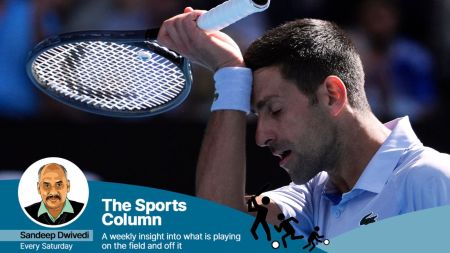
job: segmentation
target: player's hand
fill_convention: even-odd
[[[188,6],[184,12],[165,21],[161,27],[158,36],[159,43],[177,52],[193,61],[202,65],[213,71],[223,67],[244,66],[242,54],[237,44],[226,34],[218,31],[212,32],[206,32],[198,27],[196,21],[200,15],[206,11],[194,10]]]

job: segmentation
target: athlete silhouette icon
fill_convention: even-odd
[[[256,232],[257,229],[260,224],[262,225],[267,237],[268,242],[269,241],[271,240],[271,236],[269,227],[267,222],[266,219],[268,211],[268,208],[263,206],[264,205],[268,205],[270,203],[270,199],[268,197],[264,196],[262,199],[262,203],[263,205],[259,205],[256,200],[256,196],[252,196],[247,202],[248,206],[248,212],[257,212],[256,217],[254,222],[251,228],[251,232],[256,241],[257,239],[258,241],[258,236]]]
[[[312,245],[312,246],[309,250],[310,253],[316,246],[315,242],[323,242],[318,238],[324,238],[324,236],[319,236],[318,232],[320,229],[317,225],[315,228],[314,226],[314,231],[311,232],[308,238],[308,244],[303,247],[303,249],[305,249],[310,246]]]
[[[287,248],[286,237],[290,236],[291,240],[295,240],[304,238],[304,236],[302,235],[296,236],[295,234],[295,230],[291,224],[289,223],[292,221],[296,223],[300,223],[299,222],[295,217],[291,217],[287,219],[285,219],[285,215],[283,213],[279,213],[277,217],[282,222],[278,225],[280,226],[274,225],[276,231],[281,232],[283,229],[286,233],[286,234],[282,236],[282,240],[284,248]]]

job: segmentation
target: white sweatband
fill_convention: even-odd
[[[242,67],[226,67],[220,69],[214,74],[215,86],[215,94],[214,101],[211,108],[211,111],[222,110],[235,110],[242,111],[248,114],[250,111],[250,105],[252,85],[252,73],[251,69]]]

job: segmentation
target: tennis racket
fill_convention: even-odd
[[[189,61],[177,53],[158,44],[157,39],[158,29],[132,31],[84,31],[67,33],[50,37],[36,45],[29,55],[27,66],[28,76],[39,89],[51,97],[72,107],[93,113],[116,117],[136,117],[153,116],[170,110],[176,107],[184,101],[188,95],[192,84],[192,73]],[[200,28],[209,31],[219,30],[253,13],[262,11],[268,8],[271,0],[230,0],[217,6],[200,16],[197,23]]]

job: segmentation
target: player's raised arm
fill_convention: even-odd
[[[197,177],[196,188],[197,196],[215,201],[246,212],[244,199],[245,183],[245,130],[246,126],[245,113],[231,110],[214,111],[209,119],[208,126],[203,141],[197,167]]]
[[[205,11],[198,10],[194,10],[190,7],[186,7],[183,13],[166,20],[161,27],[158,36],[158,41],[163,45],[179,53],[193,61],[215,72],[220,68],[226,67],[243,66],[243,57],[237,44],[227,35],[219,31],[210,32],[206,32],[198,27],[197,20]]]
[[[245,211],[244,193],[245,177],[245,145],[246,111],[226,109],[226,104],[224,109],[218,108],[212,112],[204,138],[197,167],[197,184],[196,191],[198,196]],[[186,8],[184,13],[165,21],[160,30],[158,38],[159,42],[213,71],[221,70],[226,67],[244,67],[242,55],[239,48],[231,38],[222,32],[206,32],[197,27],[196,20],[203,12]],[[251,70],[243,69],[246,78],[247,92],[251,91]],[[222,83],[224,90],[237,84],[231,79],[225,77]],[[223,96],[217,99],[227,99],[226,90]]]

